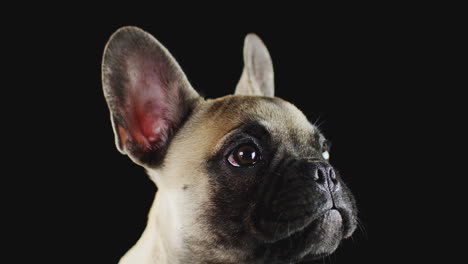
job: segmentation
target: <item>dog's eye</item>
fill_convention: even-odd
[[[329,151],[329,147],[327,143],[324,143],[322,146],[321,152],[322,150],[322,156],[325,160],[329,160],[330,156]]]
[[[260,155],[259,151],[255,145],[251,144],[242,144],[235,148],[233,152],[229,155],[228,159],[227,159],[230,164],[235,167],[244,167],[251,166],[258,162],[259,158],[260,160]]]

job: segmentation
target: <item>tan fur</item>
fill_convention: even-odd
[[[149,214],[146,228],[138,242],[120,260],[119,264],[178,264],[189,259],[190,263],[203,262],[192,258],[196,255],[207,258],[216,263],[240,263],[240,259],[248,259],[247,253],[233,247],[228,249],[218,246],[215,240],[217,238],[207,222],[206,212],[213,208],[212,189],[206,162],[222,149],[223,143],[233,130],[249,121],[259,122],[267,129],[269,134],[281,143],[280,150],[287,151],[288,155],[296,155],[294,148],[310,149],[310,139],[315,129],[301,112],[293,105],[274,96],[273,68],[269,52],[261,40],[255,34],[249,34],[244,41],[244,68],[241,78],[236,87],[235,94],[215,99],[206,100],[199,96],[189,83],[180,67],[164,46],[148,33],[134,27],[124,27],[113,34],[105,48],[102,70],[104,94],[109,107],[118,150],[146,169],[147,173],[158,189]],[[153,113],[154,120],[162,114],[165,120],[158,120],[173,125],[173,134],[162,134],[156,148],[142,148],[132,136],[131,130],[144,139],[141,127],[134,126],[135,111],[130,110],[158,101],[163,106],[159,111],[164,113]],[[160,154],[157,164],[148,162],[147,156],[140,155],[142,149],[148,152]],[[188,250],[186,242],[196,237],[196,243]],[[139,103],[138,107],[133,105],[134,101]],[[293,134],[295,141],[290,141]]]
[[[231,130],[241,125],[247,117],[259,120],[268,126],[269,131],[279,137],[288,137],[288,128],[299,128],[310,132],[311,126],[301,111],[291,104],[278,98],[273,99],[276,103],[253,96],[227,96],[219,99],[204,101],[198,105],[193,114],[172,141],[164,164],[158,169],[146,168],[150,177],[158,187],[154,203],[149,214],[147,227],[137,244],[123,257],[119,263],[124,264],[143,263],[180,263],[176,260],[185,253],[182,243],[182,238],[193,236],[209,242],[212,240],[209,229],[200,220],[202,211],[210,202],[208,195],[210,191],[207,174],[204,168],[205,161],[218,150],[223,140]],[[230,256],[224,252],[213,250],[213,254],[218,254],[218,258],[223,260],[227,263],[236,261],[237,254]]]

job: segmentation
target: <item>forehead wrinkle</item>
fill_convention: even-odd
[[[283,100],[279,99],[275,104],[264,104],[262,115],[265,119],[260,123],[278,140],[277,145],[281,146],[281,150],[298,157],[308,157],[316,154],[314,146],[316,142],[316,136],[319,132],[312,123],[310,123],[303,113],[292,104]]]
[[[318,131],[298,108],[292,104],[279,98],[274,98],[254,96],[245,96],[232,95],[210,100],[210,105],[206,108],[204,124],[216,127],[216,144],[214,144],[212,149],[219,149],[225,139],[226,134],[236,133],[231,131],[237,131],[236,128],[253,121],[257,121],[275,137],[282,140],[278,143],[284,144],[289,151],[297,152],[299,146],[303,147],[310,146],[315,140],[315,135]]]
[[[292,104],[288,102],[278,99],[278,102],[274,104],[265,104],[262,115],[264,117],[264,125],[270,128],[271,132],[278,131],[282,133],[294,134],[302,138],[309,138],[314,136],[318,131],[315,126],[311,124],[304,114],[296,107]]]
[[[217,153],[219,151],[225,146],[227,141],[234,135],[240,132],[241,131],[244,124],[238,126],[233,128],[218,140],[217,145],[216,143],[212,151],[213,153]]]

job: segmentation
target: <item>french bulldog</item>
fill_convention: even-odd
[[[194,90],[178,64],[165,47],[150,34],[136,27],[123,27],[112,35],[105,47],[102,65],[102,80],[104,95],[108,105],[117,149],[143,168],[158,188],[148,216],[147,226],[140,239],[120,260],[120,264],[233,263],[296,263],[325,256],[333,253],[342,240],[351,236],[356,227],[357,210],[353,196],[337,172],[329,163],[328,143],[323,134],[292,104],[274,96],[274,76],[272,63],[268,50],[258,36],[251,34],[246,36],[244,44],[244,68],[234,94],[214,99],[205,99]]]

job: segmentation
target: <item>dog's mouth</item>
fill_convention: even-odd
[[[291,232],[284,234],[270,234],[266,235],[265,232],[256,232],[257,237],[264,242],[263,247],[265,247],[265,256],[271,260],[288,260],[303,261],[316,259],[330,254],[335,251],[341,241],[347,233],[346,226],[347,218],[346,214],[342,214],[340,210],[332,208],[321,213],[318,217],[305,219],[307,223],[303,226],[298,228],[296,227],[291,229]]]

